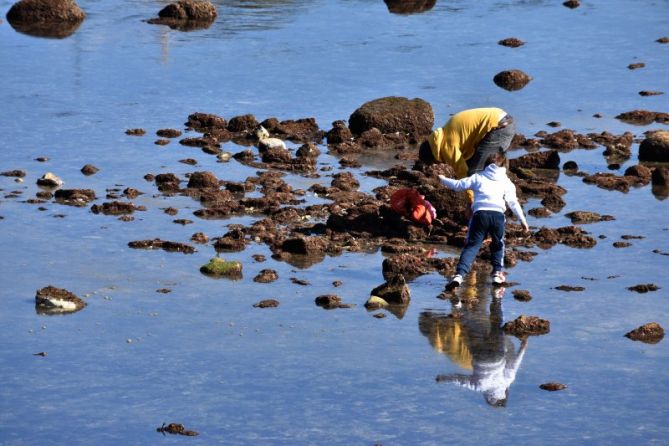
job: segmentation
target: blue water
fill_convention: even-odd
[[[16,32],[4,19],[0,26],[0,104],[0,171],[23,169],[28,173],[23,184],[0,176],[0,341],[0,445],[193,443],[204,444],[501,444],[665,444],[669,434],[669,352],[666,339],[654,345],[630,341],[623,334],[650,321],[669,327],[669,257],[651,251],[669,252],[669,202],[653,195],[649,185],[623,193],[605,191],[563,174],[557,183],[568,189],[565,210],[547,219],[529,218],[530,225],[558,227],[570,224],[564,213],[585,209],[615,216],[616,220],[583,226],[601,240],[589,251],[557,246],[509,270],[509,279],[519,284],[507,290],[502,301],[503,321],[530,314],[551,320],[551,334],[530,338],[504,407],[490,407],[479,392],[434,380],[438,374],[470,374],[419,330],[420,314],[449,315],[452,303],[436,298],[446,279],[434,273],[411,282],[412,303],[403,317],[374,318],[362,307],[372,288],[382,283],[380,252],[329,257],[305,270],[271,259],[267,246],[255,244],[243,252],[224,256],[244,263],[244,279],[236,282],[206,278],[197,270],[215,254],[210,244],[191,255],[128,249],[127,241],[154,238],[187,242],[194,232],[222,236],[228,224],[249,219],[201,220],[191,215],[200,205],[189,198],[155,196],[155,186],[142,178],[146,173],[212,171],[220,178],[239,181],[257,172],[233,161],[226,164],[175,141],[164,147],[153,145],[158,128],[181,128],[191,112],[207,112],[228,118],[250,112],[260,119],[314,117],[324,131],[368,100],[391,95],[423,98],[433,106],[437,126],[460,109],[491,105],[505,108],[517,119],[518,131],[529,137],[554,120],[578,132],[633,132],[637,138],[660,124],[638,127],[615,120],[617,113],[637,109],[668,112],[669,46],[654,41],[668,34],[669,1],[586,1],[574,11],[551,1],[439,1],[431,11],[413,15],[391,15],[382,0],[216,1],[219,15],[210,28],[186,33],[146,24],[168,1],[79,1],[88,17],[73,35],[64,39],[37,38]],[[39,206],[23,202],[38,191],[35,180],[48,171],[58,174],[69,188],[93,188],[101,198],[109,188],[133,187],[147,193],[132,201],[148,208],[129,222],[50,202]],[[70,290],[88,301],[85,310],[67,316],[38,316],[34,310],[34,291],[49,284]],[[521,91],[507,92],[491,82],[497,72],[515,67],[534,77]],[[600,149],[561,154],[589,173],[608,170]],[[487,276],[459,291],[462,298],[478,297],[485,327],[492,295]],[[355,308],[327,311],[313,305],[315,296],[334,292]],[[154,430],[165,422],[179,422],[201,434],[196,438],[164,436]],[[366,167],[387,164],[387,160],[371,161],[363,169],[352,169],[367,192],[383,182],[361,176]],[[256,284],[252,279],[263,268],[276,269],[280,280],[271,284]],[[626,287],[654,282],[661,290],[645,294],[629,292]],[[568,389],[550,394],[537,386],[550,380],[565,383]],[[498,39],[517,36],[527,44],[515,49],[498,46]],[[279,308],[260,310],[251,305],[266,297],[280,300]],[[625,234],[643,236],[626,249],[611,246]],[[287,178],[300,189],[331,179]],[[534,298],[525,304],[512,298],[513,289],[528,289]],[[101,170],[86,178],[78,170],[88,162]],[[318,164],[339,169],[336,158],[323,154]],[[586,287],[581,293],[555,290],[562,284]],[[640,97],[639,90],[664,90],[665,96]],[[126,128],[146,128],[144,137],[127,136]],[[191,218],[195,223],[184,226],[171,223],[176,218]],[[637,143],[623,168],[636,163]],[[174,218],[161,211],[170,205],[180,210]],[[310,286],[293,285],[291,277],[309,280]],[[186,157],[196,158],[197,167],[177,162]],[[235,153],[243,148],[227,142],[223,149]],[[13,2],[0,0],[3,17]],[[254,262],[252,254],[265,254],[267,262]],[[634,62],[645,62],[645,69],[628,70]],[[456,256],[458,251],[446,249],[438,255]],[[4,197],[12,191],[22,191],[20,198]]]

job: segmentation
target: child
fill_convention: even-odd
[[[473,190],[474,200],[472,207],[473,215],[470,221],[467,236],[466,244],[462,252],[454,275],[446,289],[451,290],[461,285],[463,278],[470,270],[486,234],[491,236],[490,248],[493,268],[492,276],[494,284],[501,284],[505,282],[505,276],[503,269],[505,218],[506,203],[520,220],[525,231],[530,232],[524,214],[516,196],[515,186],[507,176],[505,167],[506,157],[501,150],[487,157],[483,171],[459,180],[452,179],[439,175],[442,184],[455,191]]]

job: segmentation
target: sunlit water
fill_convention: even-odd
[[[529,137],[553,120],[579,132],[632,132],[638,137],[658,126],[634,127],[613,119],[618,113],[635,109],[667,111],[667,96],[640,97],[638,90],[669,91],[669,46],[654,41],[668,33],[669,1],[590,1],[573,10],[549,1],[439,1],[431,11],[414,15],[392,15],[382,1],[217,1],[219,17],[209,29],[184,33],[145,23],[168,2],[79,1],[88,16],[76,33],[66,39],[42,39],[15,32],[5,20],[0,24],[0,65],[4,77],[0,91],[0,171],[23,168],[28,174],[22,185],[0,176],[2,197],[18,189],[22,197],[0,199],[0,341],[0,444],[150,444],[192,441],[201,444],[622,444],[665,444],[669,434],[669,353],[666,339],[655,346],[627,340],[623,334],[651,320],[669,328],[669,257],[651,251],[669,252],[669,206],[646,186],[626,193],[608,192],[562,174],[558,183],[569,190],[564,211],[547,219],[529,219],[531,225],[558,227],[570,224],[565,212],[584,209],[615,216],[617,220],[584,226],[599,238],[597,247],[584,251],[559,245],[508,271],[517,287],[507,289],[502,301],[503,321],[528,313],[552,321],[550,334],[530,338],[503,408],[490,407],[480,392],[435,380],[436,375],[472,374],[419,327],[422,313],[443,316],[452,312],[451,303],[436,298],[446,279],[434,273],[411,282],[412,301],[404,317],[374,318],[362,307],[372,288],[382,283],[382,253],[342,254],[303,270],[271,259],[267,246],[255,245],[228,257],[244,263],[244,279],[236,282],[206,278],[197,269],[214,255],[212,246],[200,246],[193,255],[128,249],[127,241],[154,238],[186,242],[195,231],[222,236],[228,224],[249,219],[206,221],[191,216],[200,204],[185,197],[153,197],[155,186],[142,180],[145,173],[212,171],[221,179],[240,180],[257,172],[234,162],[226,164],[175,141],[163,148],[153,144],[156,129],[182,128],[188,114],[199,111],[227,117],[253,112],[257,119],[314,117],[324,130],[368,100],[391,95],[423,98],[432,104],[438,126],[461,108],[498,105],[517,117],[518,131]],[[50,202],[44,209],[22,202],[36,193],[35,179],[52,170],[71,187],[93,188],[101,198],[109,187],[133,187],[148,193],[133,201],[148,208],[131,223]],[[84,296],[89,306],[76,314],[56,317],[38,316],[34,310],[34,291],[51,284]],[[485,327],[492,295],[488,277],[480,276],[459,293],[481,298],[475,314]],[[491,78],[500,70],[520,68],[534,78],[522,91],[508,92],[495,86]],[[607,171],[601,149],[561,154],[588,172]],[[201,434],[197,438],[163,437],[154,430],[165,422],[179,422]],[[355,308],[326,311],[314,306],[315,296],[334,292]],[[277,269],[279,281],[258,285],[251,279],[263,268]],[[331,181],[326,175],[319,179],[288,177],[297,188]],[[654,282],[661,290],[645,294],[630,293],[626,287]],[[528,43],[517,50],[496,45],[504,37],[518,37]],[[564,382],[568,389],[553,394],[538,388],[547,381]],[[266,297],[280,300],[279,308],[260,310],[251,305]],[[512,289],[529,289],[534,299],[526,303],[512,299]],[[643,236],[620,250],[611,245],[625,234]],[[364,169],[353,169],[367,192],[383,182],[360,176]],[[102,170],[86,178],[78,170],[88,162]],[[560,285],[584,286],[586,291],[569,293],[554,289]],[[126,136],[126,128],[146,128],[145,137]],[[336,158],[323,154],[318,163],[338,167]],[[518,351],[517,338],[494,340]],[[195,168],[177,162],[187,156],[199,160]],[[184,226],[171,223],[176,218],[191,218],[195,224]],[[161,211],[168,205],[181,210],[175,218]],[[251,255],[264,253],[269,261],[257,264]],[[293,285],[291,277],[309,280],[310,286]],[[643,61],[647,67],[631,71],[628,64]],[[1,0],[3,17],[13,2]],[[228,142],[223,149],[235,152],[242,148]],[[637,143],[632,158],[621,169],[636,163]]]

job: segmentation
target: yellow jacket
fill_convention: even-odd
[[[457,180],[467,176],[468,168],[466,161],[473,156],[479,143],[488,132],[497,126],[500,120],[506,114],[501,108],[476,108],[462,111],[452,116],[450,120],[441,128],[433,132],[428,139],[434,157],[437,161],[449,164],[454,168]]]

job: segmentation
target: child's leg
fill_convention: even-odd
[[[504,213],[494,212],[491,218],[491,224],[489,230],[491,237],[490,249],[491,257],[491,261],[493,268],[493,273],[499,271],[503,271],[504,252],[505,217]]]
[[[466,244],[462,252],[456,269],[456,273],[464,276],[470,271],[472,263],[473,263],[477,255],[484,237],[488,230],[487,219],[483,212],[477,212],[472,217],[468,231]]]

